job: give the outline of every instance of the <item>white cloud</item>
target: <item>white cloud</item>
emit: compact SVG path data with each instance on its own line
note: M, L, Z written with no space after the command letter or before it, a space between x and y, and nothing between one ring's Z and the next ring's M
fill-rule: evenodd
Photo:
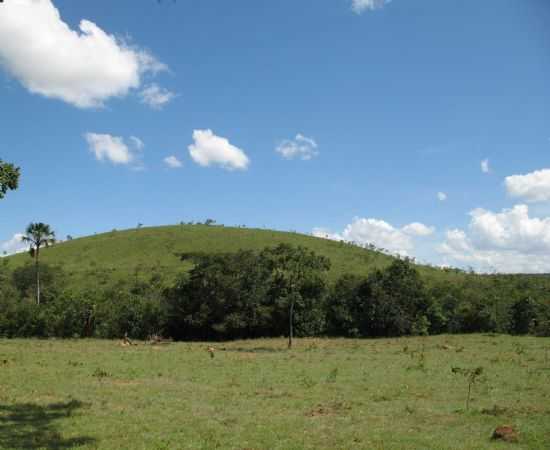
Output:
M84 135L90 150L95 156L97 160L102 161L107 160L114 164L120 164L125 165L139 161L139 156L137 152L142 150L144 146L142 141L134 136L129 137L137 151L132 151L128 145L124 141L123 137L114 136L107 134L101 134L89 132ZM140 164L137 168L143 168Z
M143 89L140 93L141 102L149 106L154 109L160 110L168 103L176 97L176 94L166 89L159 86L155 83L153 83Z
M428 227L423 224L416 222L407 225L400 229L393 226L385 221L371 218L355 218L352 223L346 226L342 233L334 233L322 228L315 228L312 232L314 236L323 238L353 242L360 245L374 244L376 247L383 248L391 252L405 256L414 248L414 242L413 237L418 237L430 235L435 231L434 228Z
M476 209L470 212L471 219L467 231L456 229L447 231L445 241L439 246L438 251L450 261L469 265L481 271L518 272L550 272L550 218L542 218L529 217L528 205L517 205L510 209L503 209L500 213L496 213L482 209Z
M173 168L180 168L184 165L183 164L176 156L172 155L167 157L163 160L168 167Z
M5 2L1 7L0 24L0 64L29 91L46 97L59 99L81 108L100 107L111 97L121 97L127 95L129 91L140 87L142 75L149 73L154 74L167 68L157 60L145 50L131 47L121 40L103 30L91 21L81 19L78 31L72 30L67 23L63 21L58 10L50 0L15 0Z
M426 236L430 235L434 233L435 229L434 227L430 227L418 222L414 222L402 228L403 232L412 236Z
M0 256L12 254L22 252L28 250L29 246L27 243L22 242L21 238L25 235L21 233L15 233L12 238L4 242L0 243Z
M480 162L481 171L484 173L488 173L490 172L489 159L485 159Z
M360 14L367 10L372 10L379 9L386 5L386 4L391 2L391 0L352 0L352 4L351 8L356 14Z
M542 169L523 175L513 175L505 178L505 185L509 195L517 198L521 198L528 202L541 202L550 201L550 169Z
M299 158L303 160L309 160L315 157L320 153L317 150L318 146L315 140L302 135L303 134L297 134L293 140L284 140L277 146L276 151L282 155L286 159L290 159Z
M130 136L130 138L129 138L132 142L137 150L142 150L145 146L145 145L142 140L135 136Z
M244 151L229 143L228 139L217 136L209 129L204 130L194 130L193 133L194 144L189 145L188 147L191 158L198 164L202 166L207 166L216 165L228 170L246 170L249 164L249 160Z
M442 201L446 201L447 199L447 194L443 192L438 192L437 195L438 200Z

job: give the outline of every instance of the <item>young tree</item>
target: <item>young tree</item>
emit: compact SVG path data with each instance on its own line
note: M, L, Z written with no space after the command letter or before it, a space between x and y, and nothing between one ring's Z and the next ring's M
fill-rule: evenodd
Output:
M40 283L39 260L40 247L47 247L55 243L55 234L49 225L40 222L38 223L30 223L26 230L26 235L22 237L22 241L30 244L30 255L35 259L36 277L36 292L37 304L40 304Z
M17 189L20 173L20 169L12 164L4 162L0 158L0 200L4 197L7 191Z

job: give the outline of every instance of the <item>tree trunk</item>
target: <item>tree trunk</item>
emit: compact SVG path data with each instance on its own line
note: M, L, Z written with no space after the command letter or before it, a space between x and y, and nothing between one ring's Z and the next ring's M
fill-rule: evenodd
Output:
M293 323L294 303L294 297L291 301L290 305L289 314L289 335L288 348L290 349L292 348L293 330Z
M38 248L36 249L35 258L36 279L36 289L37 305L40 305L40 286L39 265L39 252Z

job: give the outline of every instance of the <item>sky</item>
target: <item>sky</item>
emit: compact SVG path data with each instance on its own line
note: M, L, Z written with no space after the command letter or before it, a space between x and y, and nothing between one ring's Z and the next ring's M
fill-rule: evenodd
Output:
M430 264L468 268L483 272L550 272L550 3L546 0L274 0L139 0L76 2L72 0L5 0L0 5L0 159L21 166L20 187L0 201L0 252L12 253L23 248L18 238L30 222L48 222L61 239L120 229L213 219L222 224L295 231L380 247Z

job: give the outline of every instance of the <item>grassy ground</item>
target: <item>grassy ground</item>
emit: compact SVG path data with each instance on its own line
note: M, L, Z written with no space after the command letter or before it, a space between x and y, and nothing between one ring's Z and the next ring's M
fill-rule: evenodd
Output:
M216 344L215 358L209 356L206 343L180 343L153 346L143 343L125 348L116 341L82 340L0 340L0 449L216 449L491 449L495 448L550 449L550 339L483 335L374 340L310 339L297 340L294 350L286 350L284 340L255 340ZM483 377L473 387L469 412L465 410L468 383L462 375L453 373L451 367L472 368L483 366ZM521 434L518 444L497 443L489 440L494 427L504 424L514 425Z

